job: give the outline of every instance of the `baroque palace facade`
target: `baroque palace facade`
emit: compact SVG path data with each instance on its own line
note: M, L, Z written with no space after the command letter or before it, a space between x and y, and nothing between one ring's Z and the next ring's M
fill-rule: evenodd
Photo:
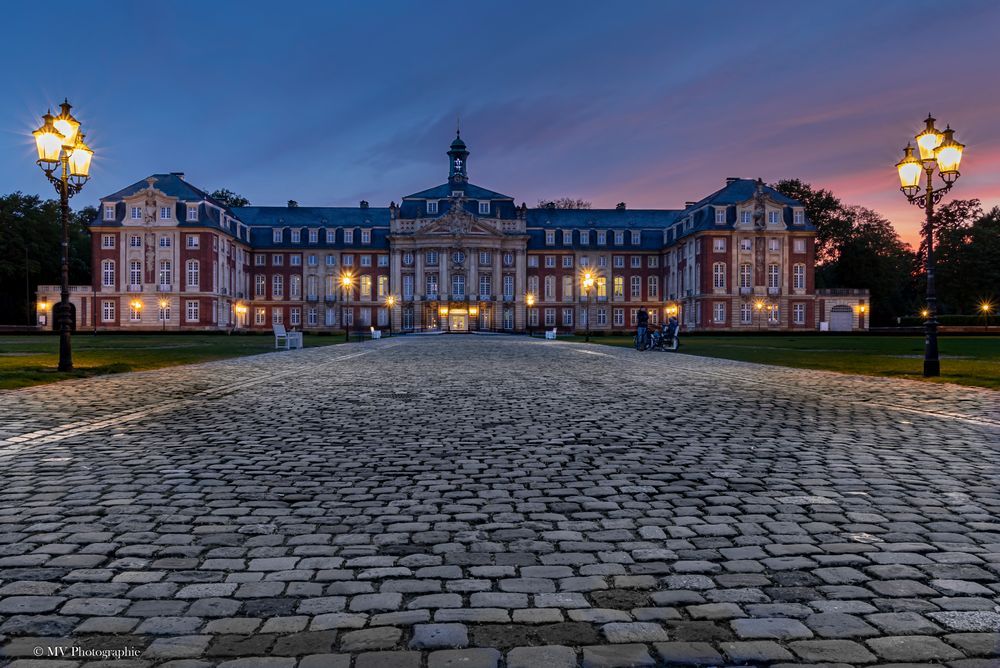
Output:
M679 210L581 209L529 208L510 197L469 183L467 147L458 135L448 150L449 178L445 184L404 197L388 207L252 207L229 208L184 180L182 173L157 174L102 199L97 220L91 224L93 284L71 288L77 327L110 330L270 330L274 324L311 331L391 327L393 331L558 330L626 331L634 328L638 310L646 308L655 324L675 312L686 330L798 330L866 328L866 294L838 291L818 295L814 287L814 231L801 204L754 180L730 178L720 190ZM39 286L39 325L45 325L46 306L58 300L58 286ZM587 273L595 280L588 295L581 282Z

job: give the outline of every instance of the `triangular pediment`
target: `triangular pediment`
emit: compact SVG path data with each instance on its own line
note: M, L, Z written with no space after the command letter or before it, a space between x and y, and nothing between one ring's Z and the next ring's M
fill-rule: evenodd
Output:
M456 206L441 217L427 221L416 229L415 233L422 235L475 236L482 236L497 237L502 236L502 232L487 219L480 219L466 211L461 206Z

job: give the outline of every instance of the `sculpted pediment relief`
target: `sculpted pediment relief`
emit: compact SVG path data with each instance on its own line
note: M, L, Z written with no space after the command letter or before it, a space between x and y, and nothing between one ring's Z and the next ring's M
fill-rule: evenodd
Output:
M460 207L453 207L449 212L439 218L428 221L422 225L418 223L413 233L421 235L444 235L456 237L472 235L477 236L502 236L502 232L489 222L485 220L477 218Z

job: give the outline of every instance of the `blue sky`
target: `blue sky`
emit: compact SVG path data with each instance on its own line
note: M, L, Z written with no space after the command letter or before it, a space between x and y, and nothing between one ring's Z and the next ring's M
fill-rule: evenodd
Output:
M796 177L832 189L846 201L871 206L888 215L911 241L920 215L899 194L892 165L929 110L970 146L955 195L1000 204L1000 91L994 70L1000 59L1000 2L698 2L561 3L517 2L228 2L218 1L47 3L45 12L72 18L78 32L71 49L40 48L37 3L5 2L0 85L0 191L49 192L34 162L29 133L46 109L69 96L96 151L93 180L73 204L88 203L155 172L184 171L191 182L207 189L226 186L259 204L354 205L362 198L377 206L445 180L446 152L460 116L472 181L534 205L539 198L566 196L586 198L596 206L677 207L717 189L727 176Z

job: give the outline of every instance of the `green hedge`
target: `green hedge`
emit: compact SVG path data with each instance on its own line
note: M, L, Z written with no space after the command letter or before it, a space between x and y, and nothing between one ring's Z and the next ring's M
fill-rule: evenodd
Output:
M972 326L981 326L986 324L986 318L982 315L938 315L937 320L939 325ZM908 316L902 318L900 324L903 326L916 326L923 325L925 319L921 316ZM1000 319L995 315L990 315L989 320L990 325L1000 324Z

